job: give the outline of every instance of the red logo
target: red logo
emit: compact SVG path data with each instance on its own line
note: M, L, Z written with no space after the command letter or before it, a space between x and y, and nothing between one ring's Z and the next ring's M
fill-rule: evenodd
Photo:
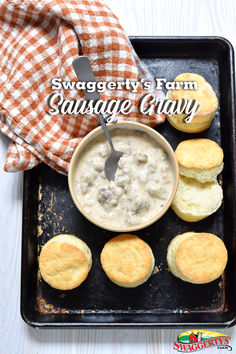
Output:
M180 334L177 339L174 343L174 349L180 352L186 353L199 351L205 349L216 347L218 349L226 349L232 352L232 347L229 345L230 341L230 337L227 335L215 332L202 330L193 330L191 331L187 331Z

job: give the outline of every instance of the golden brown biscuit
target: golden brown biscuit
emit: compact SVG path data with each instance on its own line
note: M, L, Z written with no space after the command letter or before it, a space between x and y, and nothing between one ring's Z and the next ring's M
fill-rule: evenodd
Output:
M215 142L213 140L200 138L202 139L194 139L182 141L176 148L175 153L179 166L179 170L180 174L186 177L190 178L194 178L200 182L203 183L215 181L218 174L222 171L223 167L223 151L221 147Z
M43 278L48 284L57 289L66 290L70 290L79 286L86 278L91 268L92 262L91 252L89 248L82 240L77 237L72 235L63 234L54 237L47 242L42 248L39 259L39 266L40 272Z
M154 257L151 249L148 244L138 237L130 234L122 234L113 238L106 243L101 253L101 262L103 269L110 280L120 286L130 288L136 287L144 283L151 276L154 266Z
M184 281L197 284L202 284L210 282L218 278L224 271L227 261L227 250L222 240L218 237L209 233L199 233L189 232L176 236L171 242L167 251L167 261L170 271L177 277L178 277Z
M172 100L181 100L182 98L187 99L198 100L199 104L199 110L190 123L183 122L183 118L187 116L186 114L179 114L168 115L167 117L170 124L177 129L184 132L195 133L201 132L209 128L214 117L215 112L218 106L218 101L214 91L209 83L200 75L192 73L182 73L176 77L174 81L196 81L198 88L197 90L185 90L182 88L178 90L172 90L168 91L167 97Z
M205 183L201 183L196 180L192 178L187 178L181 175L180 174L177 190L174 198L171 205L172 210L179 216L182 220L190 222L196 222L205 218L214 213L221 206L223 198L223 191L221 187L217 182L217 181Z

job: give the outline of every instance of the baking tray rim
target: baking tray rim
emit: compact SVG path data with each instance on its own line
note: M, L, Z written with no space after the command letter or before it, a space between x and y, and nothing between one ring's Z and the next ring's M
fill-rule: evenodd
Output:
M233 327L236 323L236 313L233 314L233 318L224 322L199 322L192 322L194 321L186 322L137 322L42 322L31 320L21 311L21 316L26 324L33 328L46 329L64 328L65 329L69 328L74 329L111 329L115 328L118 329L148 329L146 328L155 329L163 329L186 328L200 328L204 329L211 328L226 328Z
M233 53L232 54L234 53L234 49L232 43L226 38L222 36L152 36L146 35L148 36L130 36L128 37L130 41L145 40L195 40L203 41L206 40L220 40L218 41L223 42L229 47L230 47Z
M236 324L236 312L231 312L232 318L225 321L211 322L210 321L206 322L166 322L41 322L30 319L26 314L25 304L23 300L24 292L23 284L26 282L24 272L24 263L25 261L23 257L25 247L24 243L25 237L25 226L24 222L25 218L25 206L26 202L25 193L26 175L24 172L23 187L22 234L21 257L21 280L20 303L20 313L22 318L26 324L34 328L46 329L53 328L51 329L60 328L79 328L83 329L88 328L92 329L103 328L109 329L116 328L139 328L137 329L146 328L161 328L165 329L176 328L186 328L191 327L200 328L218 328L231 327ZM236 153L236 126L235 103L235 80L234 57L234 50L233 46L229 40L221 36L129 36L130 41L136 41L136 42L145 40L150 41L165 41L169 40L194 41L206 41L217 40L227 46L230 58L229 62L230 76L230 82L231 84L230 89L232 100L231 99L232 119L232 132L233 136L232 143L232 150ZM236 216L236 161L232 160L232 167L233 169L232 174L234 178L233 185L234 185L233 192L233 212Z

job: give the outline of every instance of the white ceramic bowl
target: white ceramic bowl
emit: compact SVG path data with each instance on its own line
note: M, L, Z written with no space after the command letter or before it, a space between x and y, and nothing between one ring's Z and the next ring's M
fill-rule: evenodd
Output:
M98 226L102 228L116 232L129 232L141 229L146 227L157 221L159 219L164 215L170 206L175 194L177 188L178 182L179 173L178 164L173 150L170 145L167 141L163 136L153 129L143 124L134 122L125 121L121 121L114 124L108 124L109 130L117 128L135 130L143 131L152 137L163 149L167 153L171 163L174 173L174 181L171 194L170 194L169 198L164 206L156 215L145 222L141 224L131 226L127 227L117 227L111 226L100 221L95 219L92 215L90 215L85 211L75 193L74 188L74 175L75 167L78 161L81 152L87 144L88 144L95 138L101 134L103 134L103 131L101 127L96 128L86 135L76 149L72 157L70 164L68 179L69 183L69 187L70 193L74 202L76 206L79 210L89 221Z

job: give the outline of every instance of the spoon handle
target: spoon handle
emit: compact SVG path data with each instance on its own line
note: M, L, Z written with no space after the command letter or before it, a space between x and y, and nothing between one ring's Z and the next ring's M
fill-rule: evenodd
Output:
M104 118L102 114L98 114L98 117L102 127L104 131L106 137L109 143L112 150L113 151L115 150L112 142L111 137L105 122Z
M88 57L84 56L79 56L79 57L73 60L72 64L76 75L79 81L82 82L88 83L89 82L96 82L96 80ZM93 92L89 92L85 89L86 90L83 90L85 97L86 95L87 100L93 100L95 101L100 99L100 94L97 90L97 89Z
M79 81L84 82L96 82L96 80L90 63L88 57L84 56L81 56L73 60L72 64L76 75ZM110 134L105 122L104 118L102 114L98 114L98 117L101 125L104 131L106 137L109 143L112 150L113 151L114 151L114 147L111 139ZM100 99L100 94L98 93L96 89L94 92L87 92L87 90L83 90L84 94L88 101L89 100L93 100L95 101Z

